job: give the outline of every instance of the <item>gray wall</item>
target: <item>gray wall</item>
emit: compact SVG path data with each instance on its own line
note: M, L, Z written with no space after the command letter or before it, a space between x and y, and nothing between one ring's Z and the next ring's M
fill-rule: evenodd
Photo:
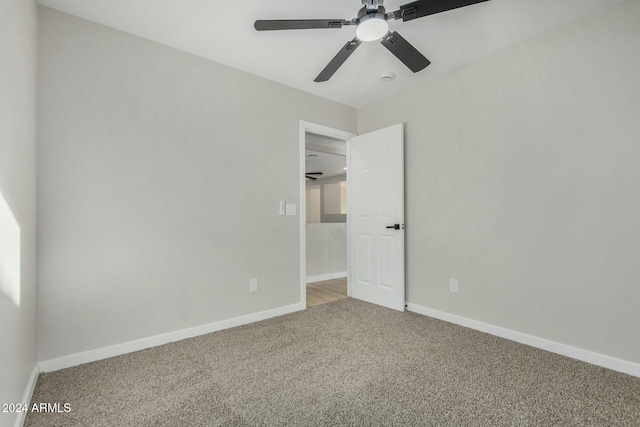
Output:
M347 254L346 250L347 242L347 230L346 223L314 223L306 225L306 275L308 279L318 276L347 272Z
M7 241L0 235L0 263L7 269L8 258L19 258L19 280L9 280L3 275L0 296L0 403L21 402L28 379L36 364L36 179L36 108L37 16L35 2L27 0L4 0L0 4L0 192L1 209L13 219L0 224L0 229L19 229L19 251L16 245L7 246ZM15 414L0 413L0 426L14 425ZM9 254L8 250L20 253Z
M40 208L39 357L44 360L300 302L299 241L299 217L278 216L278 200L299 200L299 120L304 120L349 131L355 131L356 110L236 70L58 12L40 8L40 35L39 204ZM249 278L259 278L259 292L249 294Z
M418 87L358 110L358 132L362 133L400 122L406 123L407 301L637 363L640 359L640 294L638 257L640 253L640 78L640 2L631 1L490 57ZM448 278L459 279L459 295L448 292Z

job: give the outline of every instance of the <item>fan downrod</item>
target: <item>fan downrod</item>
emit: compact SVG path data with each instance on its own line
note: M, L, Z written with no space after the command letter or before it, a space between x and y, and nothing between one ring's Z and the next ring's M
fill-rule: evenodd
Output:
M384 0L362 0L362 4L364 5L366 9L372 10L376 10L381 6L383 6Z

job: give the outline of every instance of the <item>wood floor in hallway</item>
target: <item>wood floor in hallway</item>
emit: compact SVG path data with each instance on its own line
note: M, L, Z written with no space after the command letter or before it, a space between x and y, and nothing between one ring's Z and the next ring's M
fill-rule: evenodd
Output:
M307 303L307 308L326 303L342 299L347 298L347 277L341 278L307 284L307 295L306 299Z

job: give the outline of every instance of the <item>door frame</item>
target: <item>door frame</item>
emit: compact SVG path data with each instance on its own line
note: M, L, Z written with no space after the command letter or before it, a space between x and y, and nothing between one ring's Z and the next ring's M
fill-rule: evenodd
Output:
M300 153L299 157L300 165L300 201L299 205L300 223L300 304L306 309L306 235L306 180L305 176L306 168L306 132L337 139L344 140L347 148L347 190L349 186L349 158L348 143L349 139L357 135L353 133L301 120L300 123ZM349 296L351 295L350 284L350 269L349 252L350 248L349 227L350 210L349 203L347 203L347 269L348 285L347 292Z

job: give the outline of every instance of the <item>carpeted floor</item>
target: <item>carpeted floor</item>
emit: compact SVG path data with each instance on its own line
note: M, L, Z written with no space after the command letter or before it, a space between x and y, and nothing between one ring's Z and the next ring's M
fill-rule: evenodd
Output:
M281 317L39 376L33 402L71 403L71 413L29 413L26 426L378 426L429 426L433 425L496 426L640 426L640 379L416 314L396 312L349 298Z

